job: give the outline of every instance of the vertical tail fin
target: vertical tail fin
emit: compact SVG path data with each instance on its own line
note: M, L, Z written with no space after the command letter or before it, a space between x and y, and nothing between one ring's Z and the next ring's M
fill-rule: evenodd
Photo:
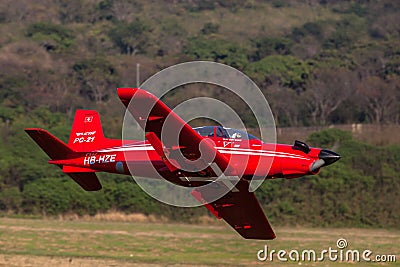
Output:
M97 111L91 110L77 110L75 116L68 144L69 147L77 152L90 151L104 147L105 139L102 128L100 117Z

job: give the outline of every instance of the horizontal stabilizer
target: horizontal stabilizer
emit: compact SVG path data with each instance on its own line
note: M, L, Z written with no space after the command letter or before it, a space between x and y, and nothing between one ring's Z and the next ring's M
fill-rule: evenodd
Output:
M102 187L96 175L93 170L87 168L83 168L72 166L63 166L63 161L77 153L69 147L64 143L53 135L47 131L39 128L28 128L24 131L42 148L47 155L51 158L50 163L55 164L62 168L64 173L68 175L86 191L96 191L101 189Z
M73 180L81 186L84 190L89 191L97 191L102 189L102 186L99 181L95 173L89 173L85 172L87 173L67 173Z
M67 158L71 154L75 152L70 148L63 142L53 135L47 131L43 129L37 128L28 128L24 130L44 151L50 158L54 160L63 159Z

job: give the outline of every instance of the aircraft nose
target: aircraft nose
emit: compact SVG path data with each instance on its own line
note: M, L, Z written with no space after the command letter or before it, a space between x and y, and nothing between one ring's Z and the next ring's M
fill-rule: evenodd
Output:
M318 171L321 167L329 165L339 160L341 157L340 155L334 152L329 150L328 150L325 149L321 150L318 156L320 158L310 165L310 171L313 172Z
M320 151L319 155L319 159L322 159L325 163L324 165L326 166L331 164L339 160L341 157L340 155L334 152L329 150L324 149Z

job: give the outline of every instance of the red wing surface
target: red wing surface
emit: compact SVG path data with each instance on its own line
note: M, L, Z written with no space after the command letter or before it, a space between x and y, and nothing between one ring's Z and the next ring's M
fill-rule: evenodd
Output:
M230 173L234 172L233 168L229 166L228 160L214 148L215 145L208 140L203 138L161 101L153 95L146 91L140 89L124 88L118 88L118 94L121 100L135 119L146 133L146 138L152 145L163 160L171 172L181 169L200 171L214 162L217 164L220 169L224 171L229 167ZM215 176L215 174L211 168L207 168L210 175ZM198 159L202 156L201 160Z
M249 184L246 180L241 179L232 190L219 199L209 203L208 198L212 198L216 192L209 191L211 189L204 190L200 187L195 189L191 194L200 201L218 218L222 218L243 237L247 239L274 239L276 236L267 219L254 193L248 191ZM224 183L218 183L214 190L224 190Z

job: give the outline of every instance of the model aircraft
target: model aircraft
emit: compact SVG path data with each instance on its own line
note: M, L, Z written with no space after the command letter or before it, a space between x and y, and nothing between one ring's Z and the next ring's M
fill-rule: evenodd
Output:
M155 96L146 91L136 88L117 88L119 98L146 133L146 141L111 139L104 137L99 115L95 110L77 110L68 144L63 142L44 129L36 128L24 129L27 133L44 151L52 159L48 162L58 166L85 190L90 191L100 190L102 187L95 173L105 172L131 175L131 166L136 172L132 175L153 178L163 178L180 186L193 187L192 195L197 199L213 214L218 218L223 219L243 237L247 239L274 239L275 235L254 193L249 190L249 185L252 179L277 178L294 178L318 173L321 167L329 165L340 159L340 155L327 149L313 148L302 142L296 141L291 145L265 143L254 136L240 130L218 126L191 127ZM221 171L227 177L237 177L234 186L228 189L222 197L213 200L214 191L198 189L200 185L213 184L216 192L226 189L226 183L216 178L221 176Z

